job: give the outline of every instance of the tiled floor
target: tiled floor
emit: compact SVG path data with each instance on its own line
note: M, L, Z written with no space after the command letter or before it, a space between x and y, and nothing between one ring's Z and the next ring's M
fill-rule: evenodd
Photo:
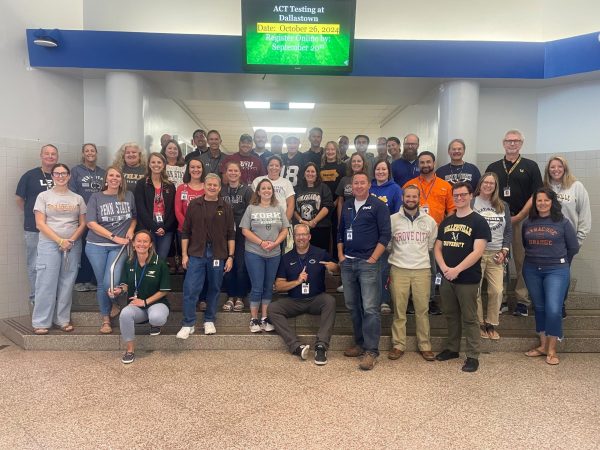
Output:
M337 448L570 448L598 448L600 423L599 354L564 354L560 365L552 368L539 359L529 359L517 353L482 354L480 371L472 375L460 372L461 361L428 364L415 354L408 354L399 361L388 361L384 352L373 372L359 372L355 360L344 358L340 352L331 352L328 366L320 367L279 351L221 351L141 352L133 365L123 366L118 352L26 352L0 337L0 345L10 344L0 352L0 448L57 448Z

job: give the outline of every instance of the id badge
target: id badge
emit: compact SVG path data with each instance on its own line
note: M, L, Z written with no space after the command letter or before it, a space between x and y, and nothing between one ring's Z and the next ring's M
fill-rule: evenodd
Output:
M348 241L352 241L353 237L353 232L351 228L350 228L346 230L346 240Z
M301 288L301 293L304 295L308 295L310 291L310 284L308 283L302 283Z
M213 261L213 267L217 268L220 267L220 260L216 259L214 260Z
M428 215L429 215L429 207L428 205L424 205L420 208Z
M504 197L510 197L511 193L510 187L508 186L504 188L503 193Z
M442 277L441 273L438 272L436 275L435 280L435 285L440 286L442 282Z
M188 197L187 191L186 193L185 191L181 193L181 200L187 201Z
M158 223L163 223L163 218L162 214L158 213L156 214L155 215L155 221Z

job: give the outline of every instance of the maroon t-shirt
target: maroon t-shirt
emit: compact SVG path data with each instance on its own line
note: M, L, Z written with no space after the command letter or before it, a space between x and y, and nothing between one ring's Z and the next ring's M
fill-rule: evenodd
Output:
M241 177L240 182L243 184L252 185L254 179L267 173L259 157L255 155L251 154L243 157L239 152L228 156L221 161L220 172L225 173L228 162L233 161L238 162L241 167Z

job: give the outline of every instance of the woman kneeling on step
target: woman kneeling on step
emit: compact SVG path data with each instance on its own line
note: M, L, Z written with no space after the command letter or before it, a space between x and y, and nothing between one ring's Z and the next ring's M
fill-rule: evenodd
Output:
M156 255L151 233L145 230L140 230L134 235L132 255L125 264L121 278L121 284L108 292L110 296L117 296L124 292L128 295L128 304L121 312L119 320L122 339L126 346L126 351L122 358L124 364L132 363L135 358L135 324L150 322L150 335L160 335L161 327L166 323L169 313L170 306L165 294L171 290L168 265Z

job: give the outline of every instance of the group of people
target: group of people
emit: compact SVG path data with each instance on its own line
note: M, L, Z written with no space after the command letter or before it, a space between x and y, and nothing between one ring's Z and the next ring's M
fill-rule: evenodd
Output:
M169 315L170 273L184 273L182 327L175 337L186 340L196 330L197 306L203 313L204 334L214 334L218 299L223 286L228 294L223 311L243 311L247 296L251 314L250 332L278 331L291 352L306 360L310 346L300 344L286 319L304 313L322 315L315 350L315 364L325 364L335 316L335 299L325 292L325 272L342 273L340 288L352 319L355 344L343 353L349 357L360 357L360 369L372 370L378 357L382 314L394 313L390 359L400 359L406 350L406 314L415 313L418 348L425 361L456 359L462 333L468 343L463 371L477 371L480 338L498 339L499 314L503 309L504 273L509 254L514 259L517 272L515 315L527 315L531 295L541 344L526 355L546 357L547 364L559 364L555 343L562 338L562 311L570 280L569 264L592 226L587 190L570 172L566 158L555 156L548 161L543 179L536 163L519 155L524 139L518 130L509 130L503 140L505 156L481 173L475 165L464 161L466 142L456 138L447 146L451 162L436 169L435 154L419 150L418 135L377 139L377 156L368 152L369 136L355 136L355 152L348 155L349 139L345 136L321 146L323 131L314 127L309 133L310 149L299 152L300 140L293 135L286 138L287 153L283 153L283 138L274 135L268 151L265 130L240 136L238 153L223 154L218 130L193 132L194 151L184 156L178 142L165 134L161 139L162 150L148 155L135 143L124 143L106 172L97 165L98 150L93 143L82 146L82 163L72 169L58 161L58 149L52 145L41 147L41 166L24 173L17 187L17 203L23 208L33 330L37 334L46 334L52 325L66 332L74 330L70 320L72 290L95 290L101 317L100 333L111 334L113 318L119 316L121 334L127 349L121 360L126 364L135 361L135 323L150 322L150 334L159 334ZM436 356L431 351L428 314L442 313L433 299L436 284L440 286L441 307L449 323L446 349ZM488 282L487 306L482 303L480 288L483 278ZM288 297L271 303L274 289L288 292ZM115 298L126 293L129 303L121 311ZM111 284L111 272L119 282ZM131 244L129 255L122 248Z

